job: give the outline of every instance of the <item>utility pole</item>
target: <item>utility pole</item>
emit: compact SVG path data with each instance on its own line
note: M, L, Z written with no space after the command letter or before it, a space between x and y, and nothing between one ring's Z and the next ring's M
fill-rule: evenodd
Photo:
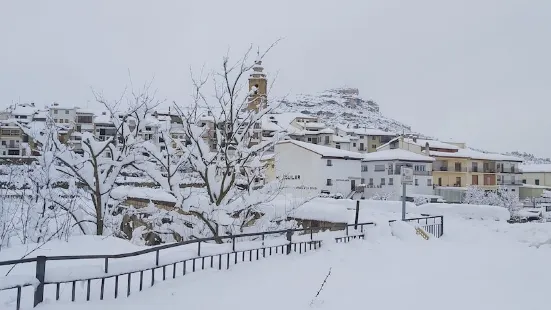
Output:
M405 221L406 217L406 201L407 193L406 186L408 185L412 185L413 183L413 170L412 168L402 167L401 170L402 195L402 221Z

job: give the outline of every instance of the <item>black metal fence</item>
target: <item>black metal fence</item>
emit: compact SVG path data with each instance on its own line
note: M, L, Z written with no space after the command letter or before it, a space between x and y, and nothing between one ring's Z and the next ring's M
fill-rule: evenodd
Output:
M44 301L45 298L68 301L117 298L123 295L129 296L133 293L155 285L158 281L172 278L208 268L229 269L231 265L260 259L276 255L287 255L293 252L301 254L317 249L322 245L322 239L316 239L318 228L307 228L224 236L218 237L227 243L213 247L214 238L205 238L158 246L130 253L107 255L57 256L30 258L0 262L0 266L35 263L36 279L24 280L12 285L0 285L0 292L8 290L15 291L13 300L16 310L20 310L23 302L35 306ZM75 274L63 276L50 275L46 271L47 261L73 261L75 260L100 260L102 272L89 274ZM429 233L438 238L443 235L443 216L435 216L421 218L407 219L408 222L416 222ZM345 226L345 235L333 238L338 243L345 243L355 239L365 239L365 227L376 225L372 222L355 224ZM116 271L110 270L110 264L119 259L142 256L144 261L134 261L130 264L119 265ZM168 253L171 249L183 249L186 251ZM241 238L251 242L239 242ZM169 254L161 257L161 252ZM33 295L32 299L28 296Z
M0 286L0 291L13 290L15 297L15 309L19 310L25 301L30 306L30 295L33 295L32 305L36 306L46 298L69 301L114 298L118 298L123 294L128 296L132 293L154 285L158 281L185 275L189 273L210 268L225 269L242 262L257 260L274 255L287 255L293 252L301 254L320 248L323 241L315 239L317 228L307 228L224 236L218 237L226 242L212 251L212 243L216 238L204 238L163 245L131 253L108 255L55 256L30 258L0 262L0 266L35 263L36 280L30 281L24 279L16 284ZM55 275L49 276L46 271L47 261L73 261L76 260L101 260L102 274L85 276L72 275L61 277ZM348 242L353 239L364 238L364 227L375 223L360 223L355 230L353 224L346 227L346 236L336 237L335 242ZM146 258L147 262L133 262L130 267L137 265L134 269L122 268L114 272L110 271L110 264L119 259L138 256ZM176 248L185 248L187 253L172 253L163 258L160 254ZM179 254L192 254L191 257L173 257ZM239 242L240 239L248 239L249 243ZM189 253L190 247L194 247L193 253ZM244 247L238 246L246 243Z
M437 238L440 238L444 233L444 216L436 216L424 215L420 218L414 218L406 219L406 222L416 224L428 233L432 235ZM388 222L395 222L395 220L392 220Z

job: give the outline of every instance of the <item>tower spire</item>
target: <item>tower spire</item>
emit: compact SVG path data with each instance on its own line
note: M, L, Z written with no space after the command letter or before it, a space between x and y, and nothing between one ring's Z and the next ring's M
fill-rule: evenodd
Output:
M262 65L262 58L260 54L260 50L258 48L257 52L257 56L252 67L252 71L249 77L249 101L247 109L257 111L261 108L267 108L267 82L266 75L263 70L265 69Z

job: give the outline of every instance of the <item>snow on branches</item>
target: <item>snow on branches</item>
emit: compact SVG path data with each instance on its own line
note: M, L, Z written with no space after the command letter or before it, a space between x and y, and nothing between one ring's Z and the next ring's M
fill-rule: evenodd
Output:
M513 214L520 208L520 204L518 196L515 192L506 189L502 187L500 187L496 190L487 191L482 188L478 186L469 186L466 192L465 197L465 203L470 204L483 205L487 205L500 206L506 208Z

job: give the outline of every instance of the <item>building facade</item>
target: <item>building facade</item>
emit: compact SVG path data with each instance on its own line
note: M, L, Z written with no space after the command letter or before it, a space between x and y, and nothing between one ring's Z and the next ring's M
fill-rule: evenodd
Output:
M414 184L405 186L408 197L425 196L429 197L433 195L432 163L434 162L434 158L408 151L399 149L392 150L384 150L364 155L362 162L362 183L365 184L364 193L364 198L369 198L377 196L384 196L396 199L402 197L402 192L401 175L403 166L414 170Z
M357 153L299 141L291 140L286 140L276 144L275 149L276 177L283 182L283 186L287 192L295 193L301 195L317 195L321 193L332 194L339 194L347 196L357 189L355 187L361 183L361 162L362 158L361 154Z

